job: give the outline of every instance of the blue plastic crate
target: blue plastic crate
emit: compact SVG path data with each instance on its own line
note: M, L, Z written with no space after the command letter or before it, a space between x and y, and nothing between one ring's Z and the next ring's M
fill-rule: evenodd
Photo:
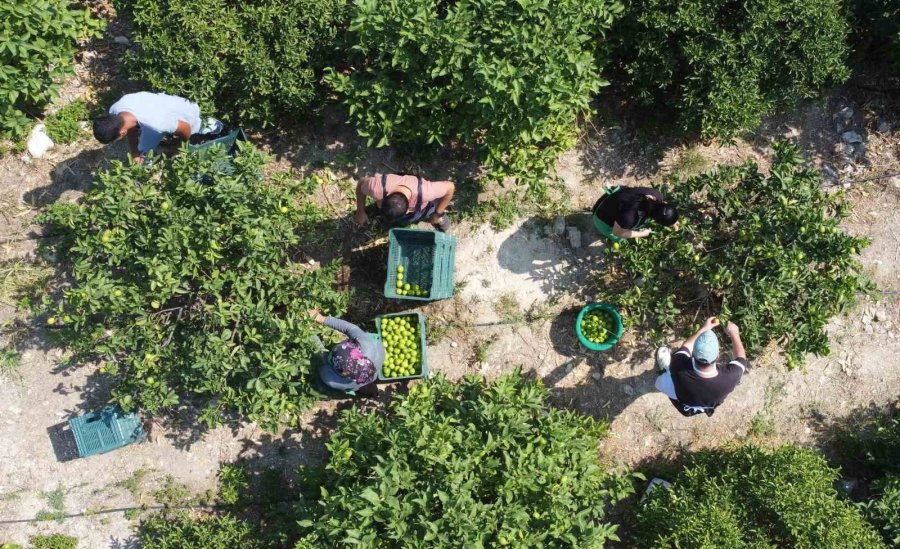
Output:
M79 456L86 457L111 451L133 443L146 440L146 433L138 415L134 413L125 413L117 406L107 406L100 410L75 417L69 420L69 425L75 439Z

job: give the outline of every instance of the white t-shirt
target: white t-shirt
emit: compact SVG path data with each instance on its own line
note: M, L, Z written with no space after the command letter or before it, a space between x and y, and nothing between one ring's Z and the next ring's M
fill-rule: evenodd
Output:
M190 125L191 135L199 132L201 128L200 108L197 104L183 98L161 93L139 92L126 95L110 107L109 113L115 115L126 112L135 116L140 127L140 134L138 149L141 153L145 153L157 147L165 133L173 133L177 130L178 122L183 121Z

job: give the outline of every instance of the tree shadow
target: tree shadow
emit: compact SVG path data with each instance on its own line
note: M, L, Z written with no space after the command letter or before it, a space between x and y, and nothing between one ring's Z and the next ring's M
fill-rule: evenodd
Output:
M554 351L569 359L542 377L542 381L551 391L551 402L559 406L571 408L600 420L611 422L637 399L646 394L655 392L654 384L657 376L655 369L642 366L648 351L623 342L609 350L601 352L591 351L583 347L578 341L574 327L580 307L565 310L556 316L551 324L550 336ZM622 372L621 365L626 365L627 376L612 376L609 371L615 363L617 374ZM574 375L578 377L583 376L575 385L565 384L566 379Z
M128 161L127 143L117 142L108 146L101 146L97 143L95 148L81 150L76 156L58 163L51 172L50 183L45 186L26 191L22 196L22 201L35 209L42 208L57 202L69 191L75 191L79 193L87 192L94 180L94 174L99 170L107 168L116 160L124 162Z
M576 213L566 217L567 225L577 227L581 233L582 245L577 249L571 248L565 237L548 234L552 221L538 217L534 217L527 220L501 244L497 252L498 261L501 267L515 274L526 274L529 279L537 282L545 294L565 293L580 298L586 298L590 290L591 275L602 266L604 243L590 225L590 214Z

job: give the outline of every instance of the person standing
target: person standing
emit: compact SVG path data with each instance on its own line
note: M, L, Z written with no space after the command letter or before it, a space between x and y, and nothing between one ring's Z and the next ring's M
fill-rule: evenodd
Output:
M369 220L365 210L367 196L373 198L378 206L381 213L392 226L405 226L427 220L439 231L447 231L450 226L450 220L446 212L455 190L455 185L449 181L430 181L414 175L376 173L372 176L364 177L359 180L356 191L357 206L355 217L356 224L363 225Z
M720 324L715 317L710 317L696 333L682 343L680 349L670 356L668 348L662 347L657 352L657 366L666 369L656 380L655 388L667 395L680 414L688 417L702 413L712 416L716 408L721 405L738 384L749 367L738 326L729 321L725 329L731 340L732 346L732 359L721 367L716 364L719 354L719 341L712 329Z
M679 214L675 207L665 202L659 190L647 187L616 187L606 189L605 194L597 200L592 210L594 227L603 235L615 242L619 242L626 239L646 237L652 232L646 225L651 219L664 226L671 226L678 220Z
M317 310L312 310L308 313L317 322L344 334L348 338L339 343L329 352L319 338L315 338L322 352L326 354L318 371L321 380L330 388L341 391L352 391L361 396L374 397L378 395L378 389L375 383L386 357L386 351L383 345L366 332L354 324L335 317L324 316Z
M93 134L100 143L107 144L127 136L132 158L142 164L144 155L157 149L164 135L170 134L187 143L194 134L214 134L222 129L222 123L213 118L208 119L205 128L202 122L199 105L184 98L162 93L140 92L125 95L110 107L108 114L93 119Z

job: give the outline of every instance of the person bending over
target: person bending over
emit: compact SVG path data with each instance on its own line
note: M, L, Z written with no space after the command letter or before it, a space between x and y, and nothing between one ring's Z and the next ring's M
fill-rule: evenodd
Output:
M716 365L719 354L719 341L712 329L720 324L715 317L710 317L697 333L686 340L675 354L670 356L668 348L662 347L657 352L657 366L666 369L657 379L655 385L656 389L666 394L679 412L686 417L702 413L712 416L715 410L737 386L749 366L741 339L738 326L729 321L725 329L732 342L732 359L722 367Z
M664 226L671 226L679 219L678 209L664 201L660 192L655 189L647 187L616 187L606 189L605 194L594 204L592 217L596 229L603 235L615 242L633 238L647 237L652 231L645 227L651 219Z
M387 174L376 173L372 176L360 178L356 189L357 204L355 220L359 225L363 225L369 220L365 210L367 196L373 198L378 206L381 213L391 226L401 226L413 224L426 219L438 230L447 231L451 225L446 210L455 192L455 185L449 181L429 181L415 175Z
M316 337L317 342L323 352L327 353L318 371L320 377L327 386L340 391L352 391L361 396L373 397L378 395L378 389L375 383L383 365L386 355L385 348L369 334L354 324L331 316L325 317L317 310L308 311L315 321L344 334L348 338L339 343L329 352L322 342Z
M213 134L222 128L222 123L213 118L208 119L205 128L201 120L200 108L197 104L183 98L162 93L139 92L125 95L110 107L108 114L93 119L93 134L98 141L105 144L113 142L123 137L127 137L132 158L137 162L141 163L145 154L157 149L164 135L170 134L186 142L196 133Z

